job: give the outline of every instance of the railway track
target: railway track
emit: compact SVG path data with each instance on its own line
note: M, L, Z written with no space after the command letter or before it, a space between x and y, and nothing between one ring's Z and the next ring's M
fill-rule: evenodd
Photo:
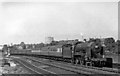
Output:
M61 74L58 74L54 72L42 68L40 68L37 66L31 63L31 61L29 61L28 59L26 60L26 59L24 60L23 59L19 59L19 58L14 58L14 60L23 65L27 68L31 70L36 73L35 74L42 74L43 76L48 76L49 75L50 76L51 75L51 76L58 76L58 75L61 76L62 73ZM64 72L68 72L69 75L71 73L71 75L74 75L77 76L80 75L80 76L86 76L88 74L88 72L84 72L84 71L78 72L77 70L74 70L69 68L69 69L62 68L60 67L58 68L58 66L57 67L55 65L50 65L40 62L38 62L45 65L50 66L50 68L54 68L54 71L58 71L59 70L59 73L60 71L63 71L63 74L64 74ZM84 74L81 73L81 72L84 72ZM34 62L36 62L34 61ZM31 59L30 59L31 60ZM60 70L59 69L60 69ZM63 70L64 70L64 71ZM68 71L69 71L69 72ZM63 75L62 76L63 76Z
M104 70L108 71L106 70L111 71L117 72L117 69L120 69L120 63L113 63L113 68L104 68ZM43 57L36 56L26 55L32 57L43 58ZM60 60L55 60L51 59L54 61L58 61L63 63L64 62ZM11 55L14 56L26 56L24 55ZM102 69L102 68L91 67L91 68ZM66 63L72 63L70 61L68 62L64 61ZM85 65L84 67L86 67ZM79 67L79 64L78 65ZM80 66L81 66L81 65L80 64ZM89 69L89 66L88 67ZM119 71L119 73L120 73L120 72Z
M116 64L115 63L116 67L117 68L107 68L105 67L101 68L89 66L86 66L77 64L76 66L76 64L73 66L78 67L80 67L93 69L99 70L102 71L100 70L104 71L114 73L120 74L120 70L119 72L120 68L119 69L120 65ZM61 63L65 64L69 64L71 63L61 61L51 60L52 61L53 61L59 64ZM41 59L37 57L36 57L32 57L34 58Z
M38 67L29 63L23 59L20 59L16 58L18 59L14 58L14 60L28 69L32 71L32 74L44 76L47 76L48 74L52 76L52 75L56 74L55 73L45 70L41 69L43 68L38 68Z
M35 61L49 65L53 66L64 69L78 72L78 73L89 74L117 74L115 75L119 74L117 72L102 70L104 69L100 69L96 68L98 69L94 68L88 67L90 68L86 67L81 66L83 67L78 66L80 67L76 66L72 65L73 66L66 64L68 65L65 64L53 62L49 62L49 63L42 61L38 59L27 57L27 58L32 60ZM82 72L81 73L81 71L82 71ZM85 72L87 73L84 73Z

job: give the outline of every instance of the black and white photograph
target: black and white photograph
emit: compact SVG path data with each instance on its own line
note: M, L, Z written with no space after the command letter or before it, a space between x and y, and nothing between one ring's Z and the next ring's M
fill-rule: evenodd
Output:
M0 3L0 76L119 76L120 74L120 36L119 26L120 19L119 21L120 15L119 17L120 9L120 4L119 0L1 0Z

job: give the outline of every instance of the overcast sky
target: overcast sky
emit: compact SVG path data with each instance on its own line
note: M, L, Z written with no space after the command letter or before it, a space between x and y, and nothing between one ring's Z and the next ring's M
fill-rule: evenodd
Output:
M118 3L116 2L2 2L0 5L0 30L0 44L7 43L19 43L22 41L24 41L26 43L38 43L43 42L45 41L45 37L50 36L52 36L56 39L54 40L77 39L81 39L81 33L83 34L84 38L95 37L113 37L116 39L118 39Z

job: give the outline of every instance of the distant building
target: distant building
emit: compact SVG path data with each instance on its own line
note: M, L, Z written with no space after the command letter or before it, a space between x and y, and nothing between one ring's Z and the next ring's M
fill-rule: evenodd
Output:
M45 39L45 43L48 44L50 44L53 40L54 42L54 37L46 37Z

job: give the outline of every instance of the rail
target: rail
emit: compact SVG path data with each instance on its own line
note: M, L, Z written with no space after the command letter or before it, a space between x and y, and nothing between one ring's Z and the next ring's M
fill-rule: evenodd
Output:
M80 67L76 66L72 66L64 64L63 63L61 67L61 63L56 64L55 62L55 64L51 63L53 64L48 63L35 59L29 57L29 59L40 62L41 63L42 63L53 66L64 69L74 71L80 73L81 73L82 70L82 73L86 74L117 74L119 73L109 71L103 70L96 68L87 67L81 66L83 67L78 66ZM27 56L27 58L28 58L28 57ZM58 64L59 64L59 65L58 66ZM62 68L62 66L63 66L63 67ZM84 73L84 72L85 72L86 73Z

